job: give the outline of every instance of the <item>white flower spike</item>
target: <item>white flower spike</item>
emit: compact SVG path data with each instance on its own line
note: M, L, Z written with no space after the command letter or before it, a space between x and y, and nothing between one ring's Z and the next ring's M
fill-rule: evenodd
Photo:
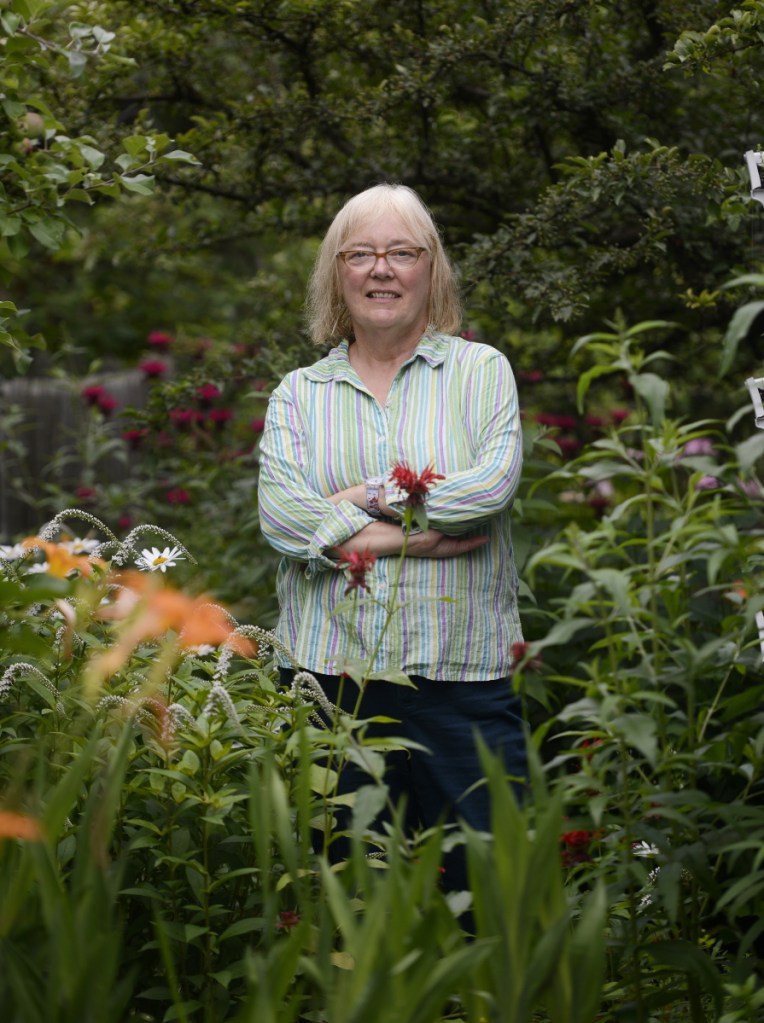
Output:
M151 550L147 549L143 549L140 556L136 562L137 567L142 570L153 571L159 570L165 573L167 568L173 568L178 560L182 560L184 556L181 552L180 548L176 547L170 548L166 547L161 551L154 546Z

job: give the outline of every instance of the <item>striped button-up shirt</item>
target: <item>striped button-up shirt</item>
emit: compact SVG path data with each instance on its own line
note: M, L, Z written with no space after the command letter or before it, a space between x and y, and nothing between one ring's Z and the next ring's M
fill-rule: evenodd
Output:
M260 453L259 509L262 532L270 544L284 555L276 578L280 609L277 637L292 653L294 666L321 672L340 674L345 658L374 658L371 671L392 668L438 680L475 681L500 678L510 672L512 644L522 640L517 607L517 583L510 532L510 510L521 472L522 451L517 393L508 359L489 346L446 335L425 333L412 357L399 368L384 405L374 397L351 366L345 340L315 365L288 373L270 399ZM374 521L366 512L347 500L333 505L327 497L373 477L384 477L386 503L401 510L403 497L389 478L392 465L403 461L418 473L428 466L444 476L428 493L426 508L429 525L449 535L487 535L490 541L470 553L448 558L378 558L367 576L368 590L346 600L347 578L326 553ZM399 605L385 626L391 604ZM392 591L400 568L397 591Z

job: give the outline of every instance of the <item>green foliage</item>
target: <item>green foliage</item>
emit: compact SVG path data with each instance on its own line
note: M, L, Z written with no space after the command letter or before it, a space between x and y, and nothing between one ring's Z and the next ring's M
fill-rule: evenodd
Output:
M95 76L102 80L133 60L112 50L116 34L98 24L78 21L77 14L96 18L105 13L105 4L55 3L50 0L8 0L0 14L3 47L0 65L1 110L0 127L0 264L6 272L15 270L37 245L53 253L63 248L67 231L76 225L71 212L73 204L92 205L100 195L118 197L125 193L152 194L155 168L164 162L193 161L189 153L171 149L169 135L129 135L121 140L122 154L108 156L92 133L70 136L56 109L56 83L79 80L96 65ZM4 327L0 334L0 342L10 348L17 370L25 370L31 361L26 349L40 340ZM3 311L18 314L14 304L3 303Z
M587 1023L596 1013L604 950L602 939L588 947L604 908L599 895L574 929L565 907L557 839L560 829L560 801L546 799L538 780L539 809L519 811L496 761L485 754L497 819L496 837L467 834L478 919L476 938L466 942L457 917L469 905L465 892L446 897L437 882L445 838L438 829L413 841L396 826L373 840L386 851L385 859L369 858L364 827L358 827L351 857L339 870L311 850L310 833L327 813L327 795L316 762L335 742L339 760L363 740L363 723L346 720L333 734L310 724L311 707L275 687L266 658L269 635L253 627L238 627L217 651L188 647L212 622L199 606L175 591L140 585L131 576L103 574L84 558L71 578L52 575L58 553L69 570L73 553L47 540L48 572L34 573L24 557L5 559L0 637L7 667L0 679L0 860L0 996L10 1020L70 1020L309 1020L433 1023L435 1019L505 1019L507 975L523 996L518 1020L527 1020L546 999L546 981L569 1019ZM37 667L20 659L19 636L29 632L47 641ZM505 963L506 928L523 937L524 957ZM235 636L255 636L260 646L254 656L233 658ZM131 551L108 537L100 550L124 561ZM515 859L528 873L508 871ZM545 935L552 913L554 941ZM534 890L525 887L533 864ZM125 619L118 612L127 593Z
M690 308L699 338L698 378L710 360L734 299L718 289L729 273L754 269L761 253L741 157L753 144L748 119L757 4L731 14L714 0L649 5L522 1L510 4L444 1L389 5L383 13L346 0L273 4L264 0L194 0L192 17L179 5L115 0L109 3L58 6L53 48L38 54L47 76L27 70L33 90L75 141L88 147L66 174L95 174L121 191L111 204L62 206L83 235L58 231L55 255L33 239L29 264L5 262L10 298L33 310L28 327L59 344L73 337L93 351L131 356L137 341L156 328L258 344L273 376L307 355L300 331L302 297L314 242L346 196L386 176L417 187L436 214L464 281L471 326L512 351L522 368L530 360L561 364L570 342L553 324L574 323L579 332L595 330L613 308L622 307L633 322L649 317L677 319ZM123 139L172 139L199 162L176 160L169 144L124 172ZM720 41L712 62L687 57L686 43L695 36ZM15 162L76 160L48 147ZM145 192L140 173L156 179L154 195L125 195L125 186ZM747 337L740 353L758 358L757 338ZM23 20L15 33L31 48ZM72 78L73 54L86 70ZM44 36L46 3L36 16Z
M643 368L662 354L644 355L649 333L668 326L649 322L630 328L616 322L617 331L583 337L578 349L597 361L578 381L581 404L605 373L623 373L634 389L635 412L629 421L533 484L535 502L545 495L548 509L558 497L607 483L609 499L601 517L567 525L529 556L525 570L537 603L530 657L544 660L530 691L554 712L537 732L553 772L558 772L571 822L572 890L587 891L594 880L606 883L611 911L609 946L619 965L608 998L633 998L637 1019L648 1019L657 1008L685 999L690 1019L719 1018L726 982L738 985L760 969L762 887L759 866L764 830L760 643L754 615L764 607L761 587L759 437L732 444L722 424L707 419L686 424L666 418L667 383Z

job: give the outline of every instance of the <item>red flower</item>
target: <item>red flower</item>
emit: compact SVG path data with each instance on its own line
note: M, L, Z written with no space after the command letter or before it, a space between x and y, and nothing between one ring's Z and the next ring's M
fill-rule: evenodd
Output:
M146 340L148 344L156 350L167 350L175 341L174 337L164 332L158 331L154 331L149 333Z
M81 394L85 399L89 405L98 405L99 401L106 393L105 388L99 385L89 385L82 389Z
M577 420L574 416L549 413L538 413L535 418L538 423L553 427L558 427L562 429L574 429L577 425Z
M124 530L129 529L132 525L132 517L128 514L123 514L118 520L117 524L119 528Z
M515 670L521 667L533 670L541 668L543 663L541 658L529 657L531 649L531 644L524 642L517 642L512 644L510 648L511 660L511 670Z
M435 473L430 467L425 468L419 476L404 461L393 465L390 477L402 493L406 494L405 503L407 507L420 507L424 505L429 489L434 482L445 479L444 475Z
M578 438L570 436L564 436L556 438L556 442L563 454L571 454L581 448L581 442Z
M191 499L190 493L186 490L182 488L175 488L166 492L165 499L171 504L188 504Z
M142 428L140 429L130 429L122 432L122 437L132 450L137 450L141 445L144 439L148 434L149 432L147 428Z
M106 417L110 415L118 405L118 400L105 392L98 397L97 406L100 412Z
M279 911L279 919L276 925L278 931L284 931L288 933L291 929L299 924L301 919L300 915L294 911L290 910Z
M467 330L462 332L460 336L464 339L468 341L473 341L477 338L477 333L472 330Z
M197 392L196 392L201 404L207 406L212 403L215 399L220 397L222 392L220 390L215 384L206 384L197 388Z
M545 376L544 372L540 370L531 370L527 371L520 371L519 376L523 381L531 383L538 383L544 380Z
M255 432L259 433L264 430L265 422L265 418L254 418L250 424L250 428Z
M610 410L610 415L613 422L617 424L622 423L630 414L629 410L624 408L615 408Z
M174 409L170 411L170 419L173 424L180 429L186 429L195 423L200 422L203 418L202 414L196 410L178 409Z
M97 494L96 490L90 487L84 486L78 486L74 492L76 497L84 502L88 502L95 498Z
M157 359L150 359L140 362L139 367L147 378L156 378L160 377L166 373L168 367L164 361Z
M372 567L376 560L376 556L367 549L363 552L354 552L348 554L342 550L340 560L336 567L338 571L347 569L349 577L345 595L359 588L368 589L368 585L366 577L367 573Z
M211 410L208 416L208 421L210 422L219 429L223 428L227 422L231 421L234 417L234 413L229 409L221 408Z
M581 829L565 833L561 836L562 848L562 859L564 867L570 867L592 860L591 845L599 836L595 831Z

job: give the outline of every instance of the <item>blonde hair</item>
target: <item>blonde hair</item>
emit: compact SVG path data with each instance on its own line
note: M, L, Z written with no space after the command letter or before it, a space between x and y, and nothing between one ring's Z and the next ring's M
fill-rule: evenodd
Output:
M388 183L374 186L352 197L336 215L319 248L309 283L306 304L308 329L313 342L318 345L352 336L353 326L342 296L337 254L360 223L392 213L400 218L416 243L426 248L430 255L430 287L428 311L428 328L450 334L457 333L461 323L461 310L455 276L431 213L416 192L405 185Z

